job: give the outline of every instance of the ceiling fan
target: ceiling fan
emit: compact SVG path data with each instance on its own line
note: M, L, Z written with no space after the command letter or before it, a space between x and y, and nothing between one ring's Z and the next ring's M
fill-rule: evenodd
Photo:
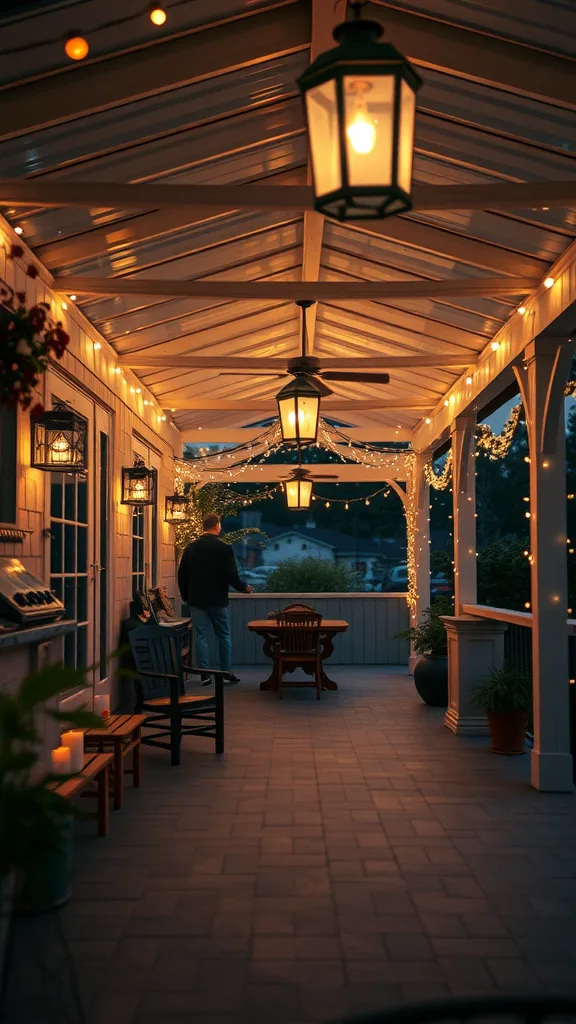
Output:
M295 480L305 480L313 482L319 480L326 479L335 480L339 479L338 474L316 474L303 466L299 463L294 469L288 477L281 478L281 482Z
M388 384L390 379L389 373L340 370L331 370L323 371L321 361L315 356L307 354L306 310L314 304L314 300L296 300L296 304L302 311L301 355L288 360L286 373L308 377L312 379L322 396L327 396L334 393L323 381L339 381L357 383ZM249 374L254 377L254 370L222 371L218 376ZM274 371L264 370L256 374L260 376L270 376L274 379L281 379L285 374L279 374Z

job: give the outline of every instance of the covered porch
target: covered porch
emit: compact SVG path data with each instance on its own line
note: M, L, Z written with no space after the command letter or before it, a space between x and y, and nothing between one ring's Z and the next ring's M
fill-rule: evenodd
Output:
M571 795L538 794L528 786L529 766L525 758L494 758L484 737L455 738L442 725L442 711L422 705L406 669L336 666L332 670L340 688L316 702L312 691L287 691L284 701L257 689L263 668L243 669L241 687L229 693L227 708L227 757L219 760L200 740L186 741L182 766L172 770L162 752L146 751L142 789L130 792L123 812L114 816L108 840L81 839L72 902L62 913L91 1024L184 1024L249 1024L272 1021L308 1024L438 997L573 991L576 927L576 826ZM15 1024L35 1022L34 1006L24 1001L9 1019ZM33 985L25 999L39 998ZM29 929L48 927L37 920Z

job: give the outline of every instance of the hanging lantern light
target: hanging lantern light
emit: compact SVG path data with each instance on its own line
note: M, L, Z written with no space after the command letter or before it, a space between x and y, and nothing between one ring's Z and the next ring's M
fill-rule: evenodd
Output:
M165 504L165 513L164 520L168 523L178 523L186 521L190 518L190 510L188 498L182 494L174 494L166 497Z
M384 30L379 23L361 17L362 2L352 3L354 18L337 26L333 34L339 45L319 55L298 80L304 100L314 183L315 207L319 212L340 221L382 218L410 210L416 94L423 81L410 63L392 44L378 41Z
M55 402L53 409L31 419L31 467L47 471L70 472L84 472L87 467L87 420L79 415L62 402Z
M314 444L317 439L321 392L313 378L304 373L297 373L295 377L276 394L283 442L294 442L300 444Z
M304 510L310 507L312 496L312 481L308 476L308 471L299 466L293 473L291 478L284 481L284 486L286 495L287 507L292 510Z
M147 468L141 456L135 455L133 467L122 467L122 494L121 503L133 506L155 505L156 501L157 479L157 470Z

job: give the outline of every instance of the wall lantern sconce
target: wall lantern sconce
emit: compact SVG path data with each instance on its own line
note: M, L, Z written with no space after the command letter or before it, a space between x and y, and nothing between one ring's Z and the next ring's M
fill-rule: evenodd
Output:
M177 524L186 521L190 518L190 508L188 498L182 494L174 494L166 497L165 502L165 514L164 518L165 522Z
M317 438L320 406L321 391L311 377L304 373L297 373L293 380L289 381L276 395L283 442L291 442L306 445L315 443Z
M379 22L361 18L362 2L351 3L355 16L336 27L333 33L337 46L319 55L298 80L304 101L313 174L316 211L340 221L383 218L410 210L416 94L423 81L410 63L392 44L379 41L384 31Z
M312 496L312 481L309 477L309 471L299 467L293 471L292 477L284 481L284 485L286 496L287 507L292 510L304 510L310 507Z
M122 494L121 503L133 506L144 506L156 504L157 480L157 470L147 468L141 456L135 455L133 467L122 467Z
M79 415L62 402L54 402L53 409L31 418L31 464L33 468L55 472L84 472L87 467L87 420Z

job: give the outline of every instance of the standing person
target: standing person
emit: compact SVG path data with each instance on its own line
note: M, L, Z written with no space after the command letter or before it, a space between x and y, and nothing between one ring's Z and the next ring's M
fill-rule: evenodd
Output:
M219 539L221 520L217 514L207 514L203 521L203 534L185 548L178 571L178 583L182 600L189 605L196 636L196 661L199 668L209 667L208 640L209 629L213 628L218 644L220 669L227 673L227 681L236 683L240 681L232 672L230 623L228 610L229 586L240 592L250 593L253 589L239 578L233 548ZM205 686L210 682L211 676L202 676L202 682Z

